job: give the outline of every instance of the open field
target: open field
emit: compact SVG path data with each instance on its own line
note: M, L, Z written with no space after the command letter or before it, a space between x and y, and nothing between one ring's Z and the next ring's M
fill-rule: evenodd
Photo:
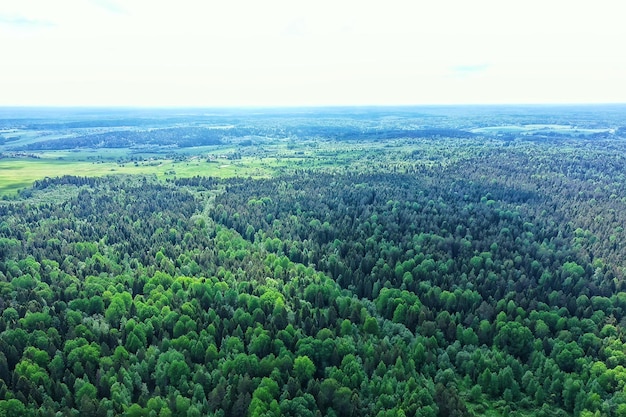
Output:
M72 161L42 158L40 159L6 159L0 160L0 195L8 195L13 194L20 189L30 186L34 181L48 177L56 177L65 175L88 176L99 176L120 174L145 175L155 174L159 178L164 178L201 176L230 177L234 176L253 177L260 177L270 175L275 164L270 161L262 164L250 159L235 162L229 161L215 161L207 162L203 160L177 161L170 159L161 159L135 163L91 162L76 160Z
M311 170L331 172L353 171L376 172L391 163L402 171L417 164L427 166L463 158L471 149L485 147L477 141L454 143L444 140L436 144L421 140L394 140L385 142L370 141L361 143L325 141L317 142L315 146L277 141L269 142L257 147L188 148L174 152L138 151L134 149L85 149L70 151L42 151L0 159L0 196L10 196L40 179L65 175L88 176L98 176L122 174L131 175L154 175L159 179L191 177L195 176L261 178L298 170Z

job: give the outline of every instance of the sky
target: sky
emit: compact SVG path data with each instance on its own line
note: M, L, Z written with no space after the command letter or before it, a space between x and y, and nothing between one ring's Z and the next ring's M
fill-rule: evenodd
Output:
M171 107L381 105L537 103L626 103L626 28L619 0L580 1L576 0L429 0L358 0L231 0L227 1L197 0L0 0L0 106L146 106Z

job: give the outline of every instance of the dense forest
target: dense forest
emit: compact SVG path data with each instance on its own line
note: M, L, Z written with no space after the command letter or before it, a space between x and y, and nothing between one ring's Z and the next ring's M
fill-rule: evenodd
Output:
M477 139L472 135L443 140L435 134L417 148L392 148L365 164L325 170L294 167L268 179L199 177L159 179L153 176L62 177L41 179L16 198L0 203L0 417L104 416L313 416L621 416L626 415L626 306L624 225L626 221L626 163L620 139L594 137L542 140ZM446 149L453 156L434 160L425 147L443 155Z
M155 129L143 131L124 130L51 140L44 140L14 148L18 150L69 149L80 148L126 148L134 146L156 145L161 146L170 146L174 145L184 147L194 146L215 145L222 144L221 139L224 135L219 129L197 128L186 127L188 128L173 128ZM230 135L242 135L246 133L239 130L233 131L229 130Z

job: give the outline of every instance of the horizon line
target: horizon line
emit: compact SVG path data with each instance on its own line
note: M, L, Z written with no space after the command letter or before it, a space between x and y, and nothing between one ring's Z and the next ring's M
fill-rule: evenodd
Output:
M49 105L16 105L0 104L0 109L122 109L126 110L137 109L169 110L186 109L288 109L343 108L400 108L423 107L518 107L522 106L535 107L562 106L567 107L572 106L622 106L626 105L626 101L620 102L593 102L521 102L517 103L513 102L499 103L427 103L405 104L301 104L290 105L288 104L280 105L166 105L115 105L97 104L73 105L69 104L57 105L53 104Z

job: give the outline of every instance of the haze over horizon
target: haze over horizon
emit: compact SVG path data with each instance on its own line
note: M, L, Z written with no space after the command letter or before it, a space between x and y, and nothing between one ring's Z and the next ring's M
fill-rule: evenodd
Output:
M0 6L0 41L4 57L0 72L0 106L247 107L368 105L626 103L626 55L619 53L626 29L621 22L620 4L614 0L593 3L556 0L546 4L537 0L516 3L481 0L472 2L448 1L424 4L401 0L383 5L356 1L301 3L290 1L256 2L241 0L215 5L196 0L165 4L145 1L88 0L30 1L5 0Z

